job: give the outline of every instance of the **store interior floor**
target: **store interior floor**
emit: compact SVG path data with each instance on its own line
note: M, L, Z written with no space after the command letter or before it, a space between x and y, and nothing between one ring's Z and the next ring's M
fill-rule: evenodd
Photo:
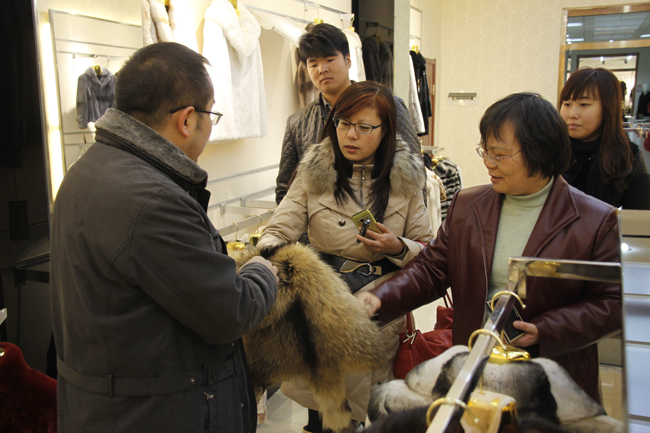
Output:
M267 418L263 423L258 425L257 432L262 433L302 433L308 418L307 410L284 395L279 389L267 400ZM609 415L623 421L621 393L621 385L622 381L620 367L601 365L601 377L604 406ZM438 305L444 305L442 300L422 307L414 311L416 322L416 327L421 330L432 330L436 321L436 309Z

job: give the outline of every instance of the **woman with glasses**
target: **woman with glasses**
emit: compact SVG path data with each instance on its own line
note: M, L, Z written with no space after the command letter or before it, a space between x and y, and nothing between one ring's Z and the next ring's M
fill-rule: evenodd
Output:
M560 112L568 127L569 134L571 138L572 160L568 170L564 175L569 184L613 206L628 209L650 210L650 177L641 152L636 144L630 142L623 129L621 117L621 89L617 77L605 68L584 68L572 73L561 92L560 101Z
M342 275L353 293L367 290L376 285L416 256L433 235L423 200L422 187L426 179L421 160L402 145L396 137L396 110L394 97L388 89L375 82L367 81L353 84L342 93L333 107L321 135L321 141L311 147L302 160L287 194L273 215L258 244L261 249L295 240L307 229L311 246L319 251L323 259ZM372 384L392 379L392 362L399 344L399 333L405 321L399 320L384 327L386 347L384 368L352 377L347 382L348 398L353 420L364 421ZM314 410L319 409L306 388L294 383L282 385L284 393L304 406ZM364 209L370 210L381 233L365 229L365 236L361 236L351 217ZM312 412L306 431L315 432L320 430L317 412Z
M520 256L591 261L616 262L620 261L616 209L568 185L561 175L570 162L571 152L566 124L552 105L536 94L522 93L508 96L489 107L480 122L481 141L478 152L484 163L491 184L461 190L456 195L436 239L392 278L373 290L359 295L360 301L368 303L381 321L391 320L443 296L450 285L454 300L453 343L466 345L473 331L483 326L489 312L487 306L497 292L505 290L508 280L508 256ZM563 366L578 385L595 400L600 402L597 341L619 330L621 325L621 297L619 284L543 278L528 278L526 308L519 310L522 320L514 321L514 328L524 332L510 344L526 348L533 357L551 358Z

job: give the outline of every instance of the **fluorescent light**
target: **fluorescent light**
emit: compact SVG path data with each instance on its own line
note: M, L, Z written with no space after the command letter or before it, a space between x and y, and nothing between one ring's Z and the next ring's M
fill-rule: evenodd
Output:
M566 41L571 42L583 42L584 40L584 38L572 38L574 39L569 39Z
M578 27L583 26L583 23L579 22L572 22L567 24L567 27Z
M643 35L639 36L643 38L650 37L650 34L642 34Z

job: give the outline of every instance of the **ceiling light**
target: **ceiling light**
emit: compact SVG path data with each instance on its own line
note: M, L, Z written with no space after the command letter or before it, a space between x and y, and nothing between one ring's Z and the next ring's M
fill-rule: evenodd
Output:
M614 40L610 40L609 42L614 42Z
M644 38L650 37L650 34L643 34L639 37Z
M568 39L569 44L571 42L583 42L584 40L584 38L574 38L572 39Z
M578 27L583 26L583 23L579 22L572 22L567 24L567 27Z

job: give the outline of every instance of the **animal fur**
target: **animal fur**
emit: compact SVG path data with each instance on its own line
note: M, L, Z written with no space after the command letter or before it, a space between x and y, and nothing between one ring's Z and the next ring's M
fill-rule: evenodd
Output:
M623 432L623 424L607 415L602 407L587 395L570 377L565 370L552 360L540 358L525 362L516 362L500 365L487 363L483 375L483 389L511 396L516 400L519 419L533 425L549 424L559 428L555 430L542 429L538 431L566 431L572 433L600 433ZM369 417L375 426L367 432L399 432L389 427L403 424L387 419L394 416L403 419L404 415L387 415L396 412L410 410L410 417L419 416L421 410L416 410L431 404L434 400L445 396L459 372L468 355L468 348L464 346L453 346L441 355L417 366L408 374L405 380L395 380L379 386L373 391L368 410ZM409 422L419 423L418 419Z
M279 284L276 301L267 316L254 331L244 337L244 345L258 401L266 388L275 383L298 378L304 380L310 388L322 414L324 427L341 431L351 423L350 409L346 401L346 389L344 378L346 374L371 370L381 366L383 345L380 340L379 329L369 318L367 311L350 292L348 287L328 265L321 261L313 248L302 244L288 244L265 252L265 256L278 268ZM235 257L239 267L259 252L252 247Z

